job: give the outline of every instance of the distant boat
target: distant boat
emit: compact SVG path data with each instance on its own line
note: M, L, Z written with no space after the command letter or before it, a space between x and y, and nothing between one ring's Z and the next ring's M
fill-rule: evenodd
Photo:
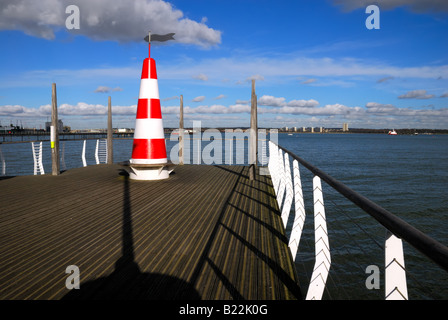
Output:
M397 135L397 133L393 128L393 130L388 132L388 135Z
M292 136L294 134L289 133L288 135Z

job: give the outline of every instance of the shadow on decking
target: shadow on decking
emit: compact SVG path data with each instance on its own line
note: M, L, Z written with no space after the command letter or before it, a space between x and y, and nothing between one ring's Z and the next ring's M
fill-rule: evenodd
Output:
M122 231L122 256L115 264L115 270L109 276L100 278L80 284L80 289L73 289L62 299L96 300L94 299L109 300L117 299L124 300L128 299L137 300L149 299L156 300L195 300L212 298L216 293L213 288L202 288L203 292L199 292L195 289L203 276L205 269L211 270L213 276L217 278L233 300L253 299L253 297L245 296L246 292L240 290L252 284L248 283L243 285L234 278L229 278L229 273L219 261L214 259L216 252L212 252L213 245L218 239L218 233L225 234L227 239L232 238L241 246L246 248L263 263L288 290L291 296L297 299L302 298L298 284L282 267L276 260L257 247L231 227L224 222L226 215L229 211L234 212L247 221L251 221L265 230L274 238L285 244L286 237L267 222L263 221L253 212L232 200L235 197L242 197L247 202L254 203L258 211L262 206L269 212L279 215L278 209L272 207L269 200L260 201L249 195L253 192L262 192L266 196L273 196L261 189L257 183L247 182L248 177L245 168L232 169L224 166L215 166L218 168L232 174L236 175L235 183L230 190L228 197L224 202L212 230L205 243L190 278L189 282L163 274L149 273L142 273L138 265L135 261L134 250L134 238L132 222L132 208L130 199L129 180L127 174L121 173L124 177L123 192ZM238 262L239 257L230 254L231 259L235 259L230 264ZM264 279L259 279L258 286L265 286ZM243 186L245 191L240 191Z
M191 284L178 278L161 274L149 273L142 273L138 265L135 261L134 252L132 217L129 189L129 178L126 172L119 173L124 176L123 199L122 236L122 256L115 264L115 270L111 275L80 284L80 289L73 289L61 299L74 300L139 300L199 300L200 296Z

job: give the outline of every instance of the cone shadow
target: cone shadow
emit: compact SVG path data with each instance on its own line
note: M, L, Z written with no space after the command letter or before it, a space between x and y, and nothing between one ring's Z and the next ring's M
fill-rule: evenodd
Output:
M200 296L194 288L192 284L178 278L156 273L143 273L138 265L135 261L134 250L134 242L132 220L132 215L129 186L129 175L121 173L124 177L123 192L122 235L122 257L116 261L114 272L108 276L100 278L80 284L80 289L72 289L68 294L63 297L63 300L199 300Z

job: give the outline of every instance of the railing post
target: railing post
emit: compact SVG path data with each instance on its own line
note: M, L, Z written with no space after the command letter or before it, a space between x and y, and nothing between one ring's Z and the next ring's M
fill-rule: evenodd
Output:
M278 190L278 176L277 171L278 165L277 161L278 153L278 149L276 145L270 141L269 142L269 161L268 166L275 193L277 194Z
M34 175L37 175L39 171L41 175L42 174L45 174L43 165L42 160L42 142L40 142L38 146L35 146L34 142L31 142L32 146L33 157L34 163Z
M111 98L109 95L108 100L108 120L107 139L107 164L113 164L113 138L112 119L112 111L111 102Z
M281 212L283 202L284 190L285 192L284 172L283 151L279 149L278 151L277 162L277 173L279 177L278 180L279 180L278 184L277 197L277 202L280 210Z
M290 154L286 153L284 155L284 177L285 193L285 197L284 204L282 210L281 216L284 226L285 230L286 228L291 209L292 202L293 196L293 189L291 177L291 173L289 155Z
M256 173L256 169L258 166L257 161L258 161L257 157L258 149L257 144L258 146L258 136L257 113L257 97L255 93L255 81L253 78L252 81L251 106L251 125L250 129L249 152L249 176L250 180L255 180Z
M82 156L82 162L84 167L88 166L87 165L85 156L86 146L86 141L85 139L83 143Z
M95 156L96 164L99 164L99 139L96 140Z
M183 100L183 95L180 95L180 110L179 129L179 153L178 151L179 159L179 165L183 165L184 163L184 129Z
M32 148L33 159L34 167L34 175L37 175L37 165L38 167L37 161L38 161L36 157L36 152L34 142L31 142Z
M1 149L1 145L0 147L0 160L2 168L2 170L1 170L3 177L6 173L6 163Z
M314 176L313 181L314 216L315 238L315 263L308 290L306 300L320 300L323 294L331 263L331 259L325 212L322 190L321 180L318 176Z
M305 220L305 211L303 195L300 173L298 161L294 159L293 164L294 188L295 210L295 215L292 229L288 246L290 248L293 260L295 260L299 246L300 241L303 228Z
M56 83L52 83L52 113L51 117L52 123L50 128L51 132L51 139L52 161L52 175L59 175L60 173L59 145L59 130L58 128L59 124L57 110L57 102Z
M402 241L394 235L388 230L386 231L385 252L385 300L408 300L407 283Z

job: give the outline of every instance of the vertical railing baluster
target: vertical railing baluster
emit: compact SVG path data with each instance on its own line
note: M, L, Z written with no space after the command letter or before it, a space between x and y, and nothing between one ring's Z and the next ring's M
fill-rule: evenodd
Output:
M321 179L316 175L313 179L314 218L315 236L315 263L306 298L308 300L320 300L323 294L331 263L331 259L325 212L321 183Z
M32 146L33 159L34 165L34 175L37 175L40 171L40 174L45 174L42 161L42 142L39 143L39 146L35 146L34 142L31 142Z
M1 175L6 175L6 164L5 159L2 152L1 147L0 145L0 160L2 169L1 170Z
M284 203L281 213L282 211L281 216L284 226L285 230L286 228L289 216L290 215L293 196L293 189L291 177L291 173L289 155L290 154L286 153L284 155L284 174L285 196Z
M269 161L268 165L269 171L273 185L275 193L277 194L278 190L278 175L277 171L278 167L277 159L278 155L278 150L276 145L270 141L269 142Z
M99 149L98 151L99 147L99 140L96 140L95 156L96 164L99 164L99 158L98 153Z
M86 148L86 141L85 139L83 143L82 156L81 155L83 166L86 167L87 165L85 156Z
M40 172L41 174L45 174L43 164L42 157L43 159L43 147L42 142L40 142L39 151L39 166Z
M385 300L408 300L407 284L403 250L402 240L398 238L389 231L386 231L385 252Z
M283 151L279 149L278 152L278 156L277 160L278 166L278 173L279 179L277 197L277 202L281 213L282 210L283 204L283 199L285 191L285 172L284 168Z
M293 164L294 188L295 211L295 215L290 237L288 246L290 248L293 260L295 260L297 253L305 220L305 211L303 195L302 186L299 167L298 161L294 159Z

